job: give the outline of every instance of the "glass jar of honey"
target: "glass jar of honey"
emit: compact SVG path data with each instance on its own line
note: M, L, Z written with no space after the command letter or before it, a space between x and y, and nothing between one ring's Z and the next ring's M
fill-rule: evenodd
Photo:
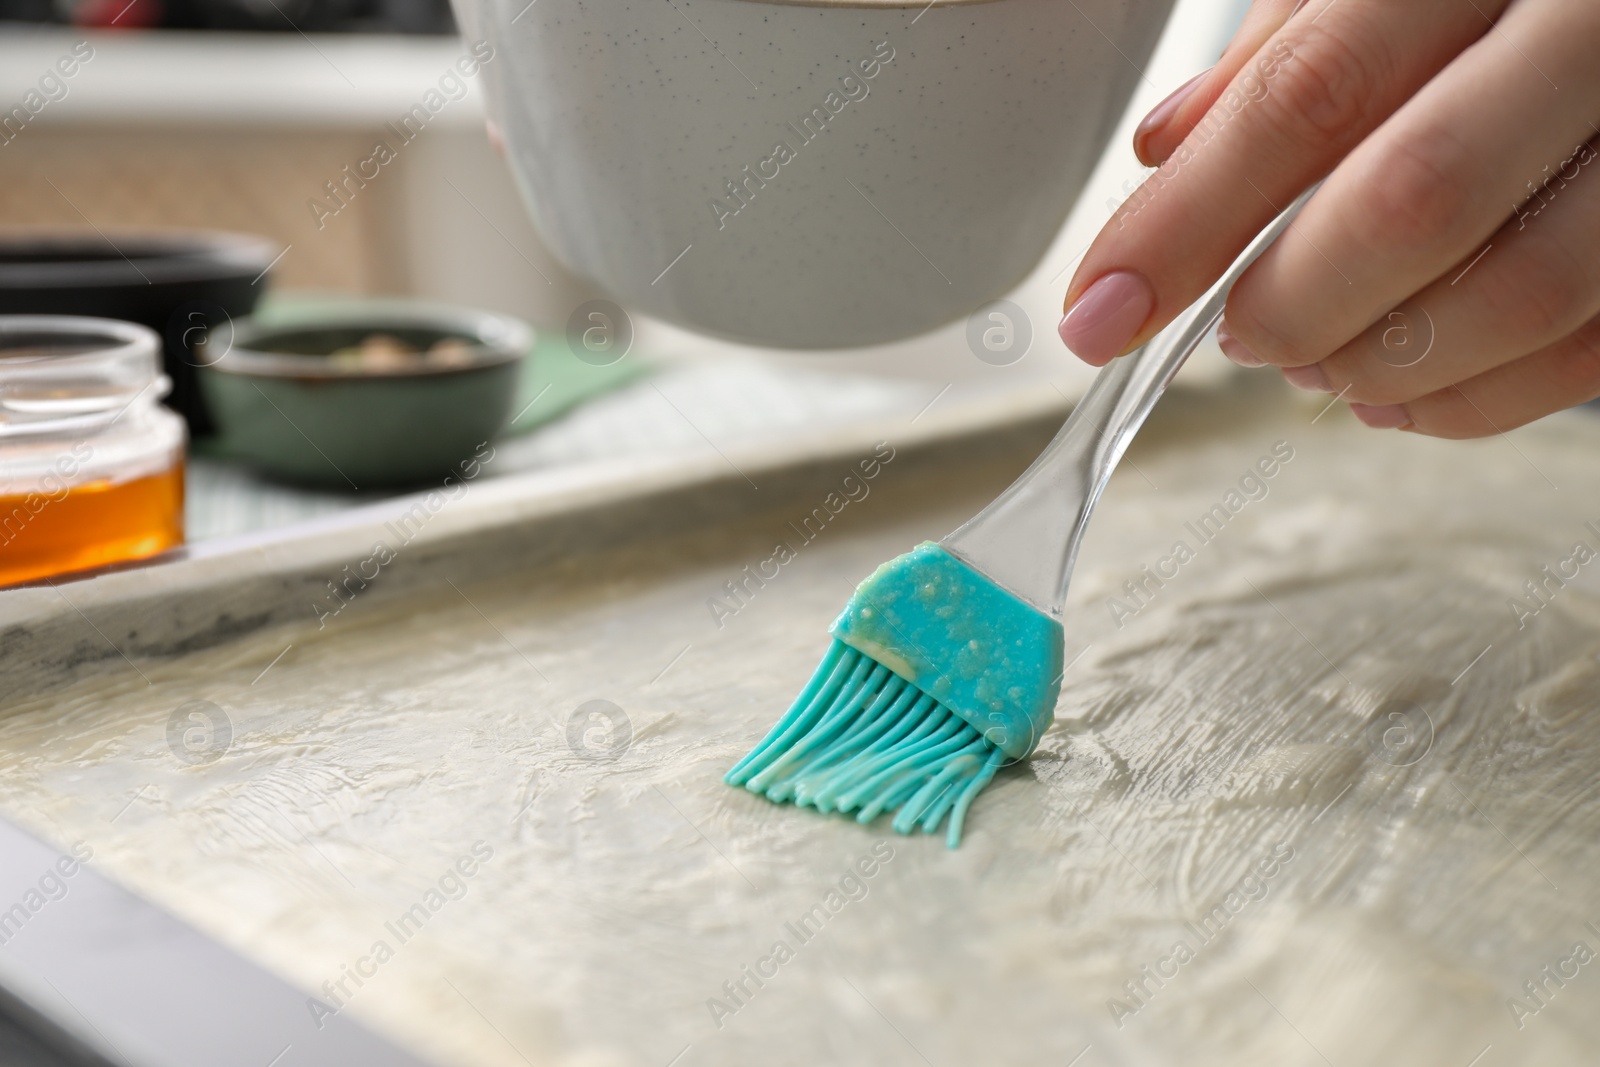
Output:
M58 316L0 316L0 587L152 555L182 543L185 428L181 418L159 405L171 382L161 373L159 336L141 325L104 319Z

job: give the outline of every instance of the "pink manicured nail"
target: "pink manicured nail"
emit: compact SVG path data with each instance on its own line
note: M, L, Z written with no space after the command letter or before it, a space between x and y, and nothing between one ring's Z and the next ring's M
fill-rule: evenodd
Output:
M1289 383L1297 388L1311 392L1333 392L1325 373L1319 364L1312 364L1307 366L1284 368L1281 373Z
M1357 418L1368 427L1379 429L1398 429L1410 426L1413 421L1404 405L1370 405L1352 402L1349 406Z
M1231 334L1227 327L1226 319L1218 323L1216 338L1219 346L1227 358L1241 367L1254 368L1266 365L1265 361L1258 358Z
M1061 321L1058 330L1061 339L1075 354L1091 365L1102 366L1125 351L1146 321L1155 305L1155 295L1148 281L1140 274L1130 271L1115 271L1099 278L1076 301Z
M1163 127L1170 121L1186 99L1190 96L1199 84L1210 72L1208 68L1179 87L1152 109L1136 128L1134 140L1136 146L1151 134Z

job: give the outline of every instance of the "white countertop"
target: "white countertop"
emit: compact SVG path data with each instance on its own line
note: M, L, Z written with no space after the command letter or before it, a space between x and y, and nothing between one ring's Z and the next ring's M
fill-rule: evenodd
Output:
M456 37L355 35L239 34L194 31L86 32L54 27L40 30L9 28L0 32L0 110L10 111L77 41L87 40L95 52L66 83L68 94L47 104L37 119L49 125L99 125L126 121L168 124L256 124L276 126L365 126L394 120L433 87L465 49ZM440 110L433 121L475 127L483 122L482 98L473 78L468 78L469 93Z

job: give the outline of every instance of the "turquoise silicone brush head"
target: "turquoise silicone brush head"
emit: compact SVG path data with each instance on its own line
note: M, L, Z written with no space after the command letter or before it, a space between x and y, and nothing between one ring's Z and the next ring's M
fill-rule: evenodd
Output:
M926 543L884 565L861 585L831 628L833 643L796 701L762 741L725 775L725 780L776 801L855 815L863 823L892 810L896 832L935 831L948 814L947 845L958 846L967 810L1002 765L1030 755L1051 721L1062 677L1063 631L1059 620L1077 551L1090 514L1133 436L1188 355L1219 319L1233 283L1315 193L1313 186L1263 232L1207 293L1139 352L1107 364L1057 436L1023 475L980 514L938 544Z
M1060 681L1063 643L1060 622L998 586L931 541L881 566L860 586L830 630L834 640L806 688L764 741L727 774L725 780L781 802L852 814L862 823L893 810L895 830L933 832L949 814L948 845L958 845L967 808L1004 762L1026 756L1052 717Z

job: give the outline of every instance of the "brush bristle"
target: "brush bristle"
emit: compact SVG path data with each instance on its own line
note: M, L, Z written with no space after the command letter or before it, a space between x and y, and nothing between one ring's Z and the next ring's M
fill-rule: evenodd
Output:
M835 639L806 687L770 733L725 776L725 781L780 802L791 802L823 812L853 812L862 824L889 810L897 812L892 827L899 833L934 832L949 814L948 847L958 846L967 809L1005 761L1006 756L957 714L866 655Z

